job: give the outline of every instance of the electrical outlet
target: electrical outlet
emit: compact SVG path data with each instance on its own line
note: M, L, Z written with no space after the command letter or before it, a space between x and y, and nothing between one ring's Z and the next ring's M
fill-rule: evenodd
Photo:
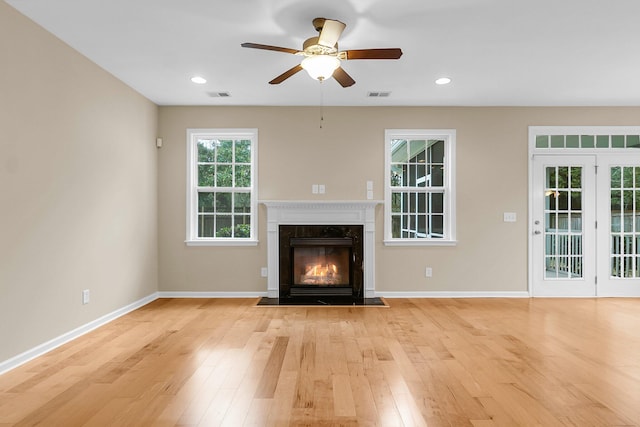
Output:
M319 194L325 194L325 186L324 184L320 184L318 187L319 191Z
M90 301L90 290L87 289L82 291L82 303L84 304L88 304Z
M261 277L268 277L268 271L267 267L262 267L260 271Z
M318 189L318 184L312 184L312 194L318 194L318 193L319 187Z
M426 267L425 272L425 277L429 278L432 277L433 273L433 271L431 267Z

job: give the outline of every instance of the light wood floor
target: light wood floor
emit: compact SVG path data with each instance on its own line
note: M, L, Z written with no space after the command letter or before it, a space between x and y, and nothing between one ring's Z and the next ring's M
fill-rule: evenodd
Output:
M389 307L256 307L254 299L162 299L154 302L0 377L0 425L89 426L376 426L621 426L640 425L640 299L389 299Z

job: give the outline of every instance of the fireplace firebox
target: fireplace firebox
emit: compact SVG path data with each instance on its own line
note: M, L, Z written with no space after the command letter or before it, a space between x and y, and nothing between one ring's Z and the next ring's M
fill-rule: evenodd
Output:
M279 274L280 280L279 299L298 300L325 298L339 298L352 300L355 304L364 301L363 282L363 227L359 225L279 225Z

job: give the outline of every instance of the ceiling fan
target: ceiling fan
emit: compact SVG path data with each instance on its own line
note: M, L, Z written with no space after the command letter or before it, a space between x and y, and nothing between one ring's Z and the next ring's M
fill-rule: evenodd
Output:
M347 25L339 21L323 18L316 18L312 21L314 27L320 34L316 37L312 37L303 42L303 50L253 43L242 43L241 47L269 50L303 56L301 63L286 71L269 82L271 84L278 84L304 69L308 72L311 77L322 82L328 78L332 77L343 87L350 87L356 82L340 65L342 60L373 59L400 59L403 50L397 48L365 49L339 51L337 41Z

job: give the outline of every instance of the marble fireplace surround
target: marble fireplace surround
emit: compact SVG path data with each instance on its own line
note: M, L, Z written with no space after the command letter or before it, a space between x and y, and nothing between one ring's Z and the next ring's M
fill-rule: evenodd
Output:
M374 200L358 201L305 201L281 200L279 201L260 201L267 209L267 265L268 269L267 284L267 297L272 298L279 298L279 237L279 225L363 225L364 298L375 298L375 207L383 202Z

